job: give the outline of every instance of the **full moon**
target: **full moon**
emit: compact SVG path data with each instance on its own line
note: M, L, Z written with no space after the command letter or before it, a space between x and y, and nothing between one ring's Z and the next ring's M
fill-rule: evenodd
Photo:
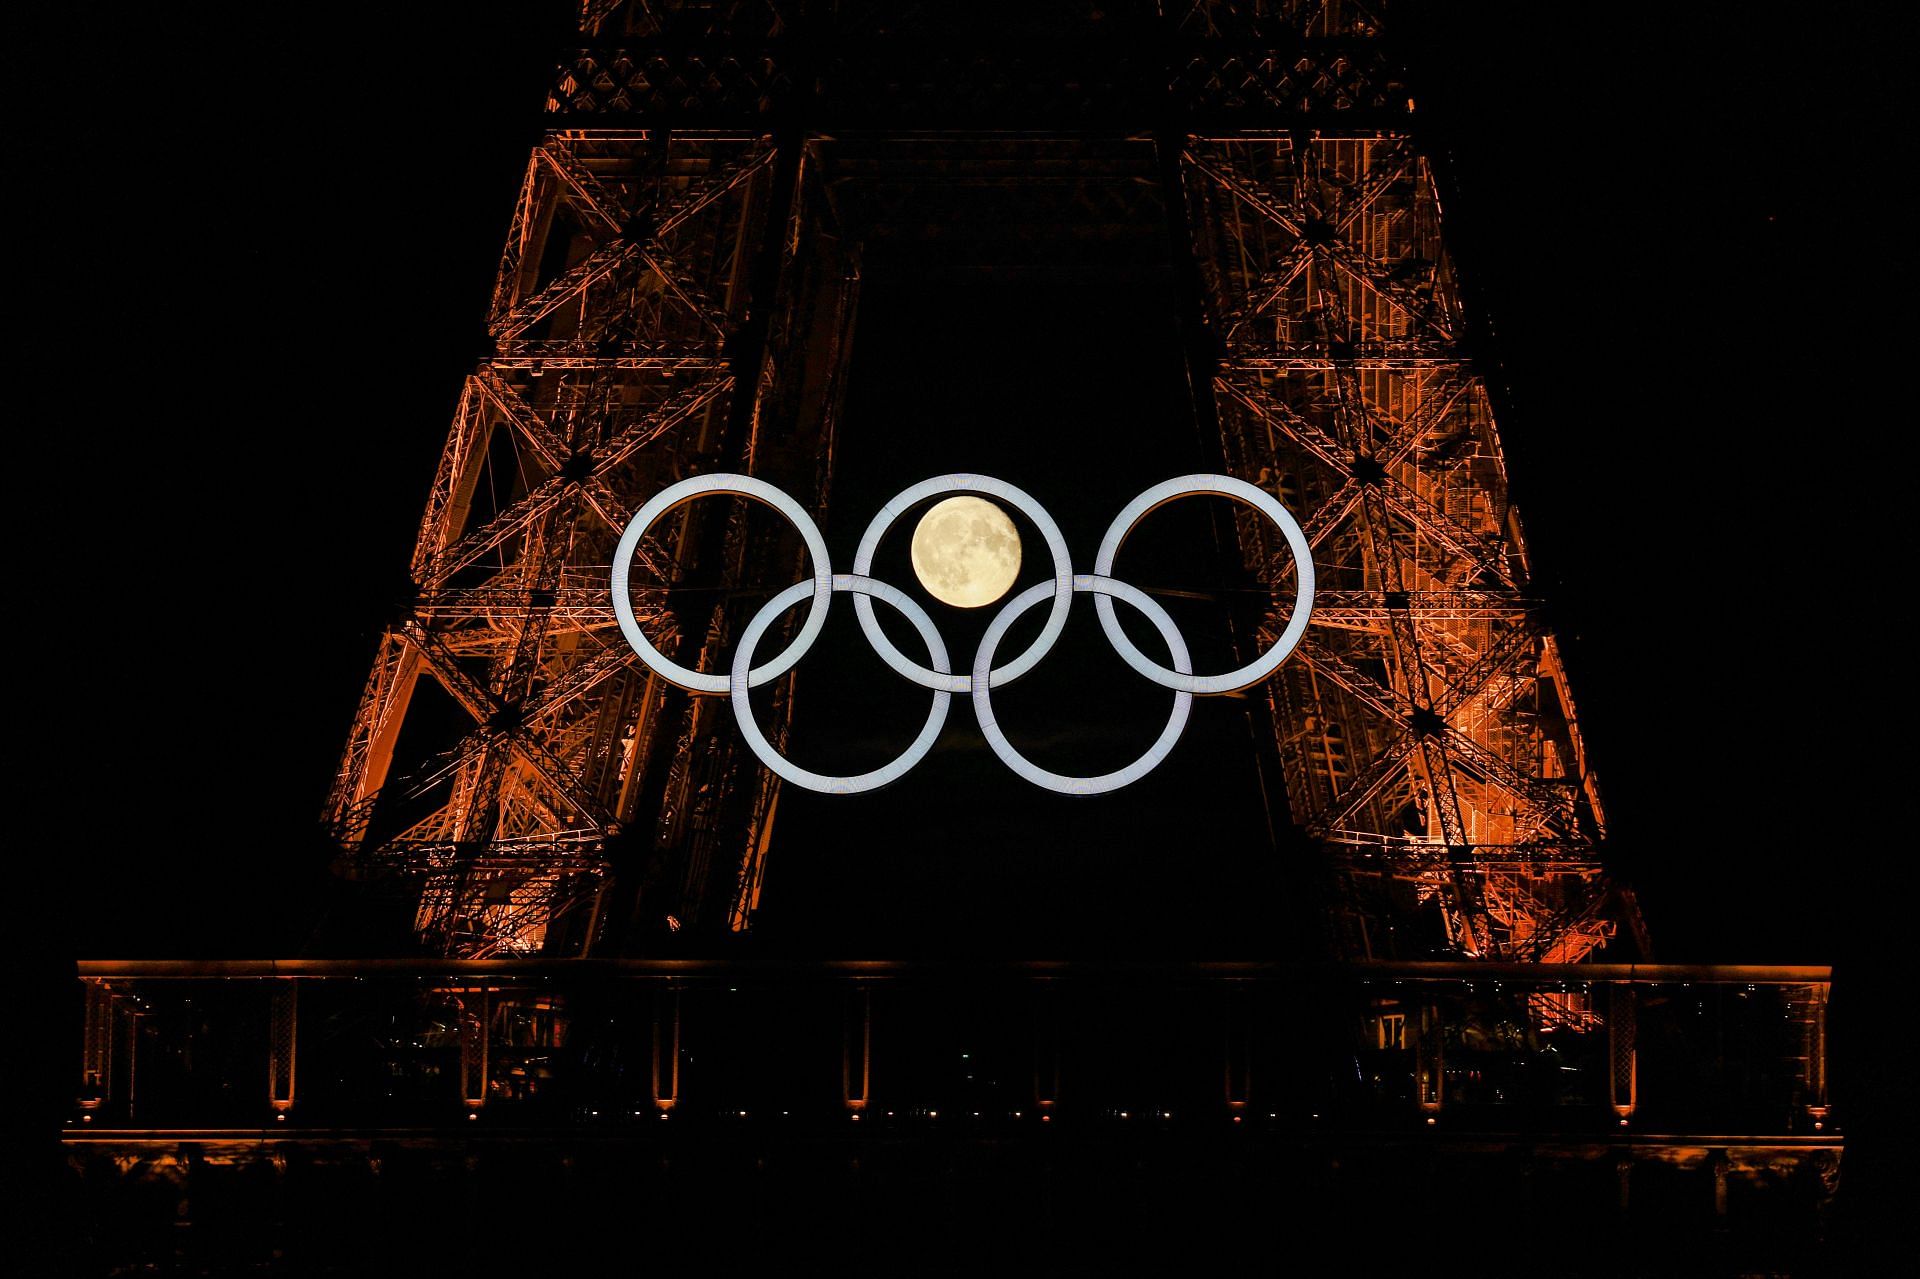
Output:
M942 602L961 608L979 608L999 600L1016 581L1021 562L1021 543L1017 529L1006 513L993 503L974 496L956 496L938 502L920 519L912 538L910 552L913 571L927 591Z

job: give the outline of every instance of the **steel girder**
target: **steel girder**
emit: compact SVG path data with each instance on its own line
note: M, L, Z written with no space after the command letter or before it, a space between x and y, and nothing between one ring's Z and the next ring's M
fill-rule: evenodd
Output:
M1307 645L1266 694L1289 805L1341 865L1352 952L1409 956L1440 952L1567 960L1591 955L1614 926L1596 852L1605 821L1555 641L1541 620L1485 386L1462 349L1465 320L1443 240L1433 175L1406 127L1413 103L1382 47L1381 5L1348 0L1022 5L983 21L973 8L744 0L695 5L587 1L547 105L554 128L531 155L490 307L491 352L467 383L433 484L411 565L418 593L381 643L328 806L335 831L365 866L403 866L423 882L419 926L440 950L474 954L548 946L546 922L592 896L626 825L644 891L675 913L745 927L756 901L777 789L708 729L706 708L643 678L623 652L597 583L619 527L647 491L694 468L758 468L823 505L860 265L842 225L907 216L828 173L904 145L924 164L999 129L1082 149L1121 137L1173 139L1165 169L1189 234L1212 343L1208 376L1226 469L1270 488L1303 518L1320 567L1321 601ZM636 607L658 644L710 666L737 620L723 604L673 589L691 569L725 578L765 551L738 518L663 526L643 547ZM1120 217L1138 175L1088 181L1085 173L1010 204L1063 225ZM402 733L424 675L471 727L425 748ZM1239 545L1251 573L1286 599L1290 564L1252 519L1239 521ZM778 246L770 282L751 288L753 244ZM1022 182L988 177L980 209ZM784 700L767 720L780 743Z
M773 779L735 776L739 761L705 759L699 711L649 678L619 635L605 590L612 549L625 523L649 493L682 474L736 463L747 448L727 431L740 384L733 343L748 314L747 270L770 210L771 136L762 131L697 136L636 131L553 131L531 152L488 318L495 349L468 378L430 490L411 564L415 594L383 638L328 802L327 819L355 867L411 875L421 888L415 926L432 948L461 956L545 949L552 920L595 899L611 863L609 845L639 815L641 778L657 772L667 814L700 808L703 775L722 773L720 790L770 791ZM641 546L634 599L642 623L667 650L706 643L728 624L710 592L676 606L673 593L693 574L724 580L740 571L743 536L736 512L715 547L692 522L670 517ZM749 830L648 817L642 859L686 841L754 842ZM406 732L424 675L466 726L433 741ZM670 904L680 918L698 913L707 883L694 875ZM591 945L591 929L568 933L567 947Z
M1302 516L1326 596L1297 662L1276 681L1270 699L1293 815L1348 867L1349 947L1362 954L1461 953L1578 961L1612 935L1598 847L1605 821L1550 636L1538 612L1486 390L1461 343L1463 323L1431 170L1404 132L1315 129L1276 134L1187 134L1180 169L1210 320L1222 347L1213 387L1229 466L1271 488ZM1292 565L1260 525L1247 519L1240 530L1251 567L1285 599ZM1439 925L1421 933L1428 910Z

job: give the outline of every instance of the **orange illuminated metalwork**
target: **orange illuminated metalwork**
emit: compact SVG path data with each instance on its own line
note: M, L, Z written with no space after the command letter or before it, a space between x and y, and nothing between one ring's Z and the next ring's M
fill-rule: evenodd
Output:
M420 885L417 927L434 948L455 955L589 952L604 943L606 876L618 852L696 932L749 928L759 899L780 781L754 766L710 700L685 698L649 676L623 644L601 585L619 533L647 495L693 473L749 470L822 510L832 477L836 423L860 275L857 215L877 173L980 173L1008 200L1062 189L1021 174L1051 173L1094 156L1156 172L1201 336L1192 358L1202 430L1218 434L1222 468L1299 512L1319 571L1319 607L1295 661L1260 693L1285 805L1339 868L1338 952L1357 957L1450 955L1576 963L1618 938L1647 950L1631 895L1608 883L1597 850L1606 830L1599 790L1559 651L1534 589L1485 382L1464 350L1465 316L1444 236L1436 177L1410 132L1413 101L1380 46L1370 8L1348 4L1277 6L1271 11L1197 2L1156 18L1167 45L1192 52L1158 91L1150 77L1101 101L1117 122L1111 140L1051 133L1038 115L1022 137L988 137L956 118L946 133L846 142L801 122L776 124L766 113L777 92L801 94L780 121L826 120L841 98L806 98L809 74L776 71L761 87L690 73L674 131L648 122L663 107L663 66L702 56L675 10L588 5L580 13L589 48L561 70L549 104L550 126L532 152L496 282L489 353L469 378L435 477L411 564L418 593L380 645L327 809L351 865L403 873ZM723 603L668 587L696 570L738 581L750 566L799 571L798 556L773 552L734 512L643 538L633 565L635 609L664 652L706 671L737 637L741 619ZM1275 599L1271 624L1241 638L1259 652L1284 628L1291 562L1273 533L1242 512L1237 526L1241 562ZM1244 48L1287 46L1300 51L1232 89ZM777 40L787 32L759 9L731 14L729 38ZM1542 1017L1589 1021L1581 1000L1542 999ZM1083 185L1059 216L1104 216ZM787 714L786 694L775 696L769 735L778 744ZM1188 122L1144 134L1136 122L1171 115ZM1013 113L1019 103L941 109Z

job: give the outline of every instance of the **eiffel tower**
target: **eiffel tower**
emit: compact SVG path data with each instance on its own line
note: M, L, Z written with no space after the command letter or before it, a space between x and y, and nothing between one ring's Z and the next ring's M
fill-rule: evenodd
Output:
M1473 365L1433 167L1415 135L1415 98L1388 57L1377 5L1304 3L1024 11L1004 18L1005 59L946 64L925 49L967 47L957 18L857 6L587 4L515 208L487 322L494 348L467 379L412 553L415 603L380 643L326 812L353 866L418 884L417 932L442 954L596 953L613 884L644 881L673 919L695 929L751 929L775 832L779 782L744 756L716 699L687 697L649 677L620 638L604 588L614 541L641 500L696 471L751 470L822 509L829 501L864 239L910 213L854 198L890 168L1001 174L997 216L1097 223L1115 218L1111 185L1041 181L1035 158L1103 124L1158 187L1181 279L1195 416L1226 471L1264 487L1302 517L1320 570L1320 602L1299 658L1264 689L1277 801L1328 857L1338 885L1341 954L1581 961L1604 948L1623 925L1644 954L1632 899L1609 888L1599 855L1605 816L1557 643L1541 617L1485 382ZM678 534L649 537L639 553L635 609L662 649L699 669L715 664L740 626L739 608L669 585L697 571L737 579L769 550L706 511ZM1293 568L1271 531L1244 517L1235 530L1243 571L1277 603L1246 627L1245 647L1272 641ZM879 119L888 130L853 143L831 130ZM892 64L931 68L919 82L877 79ZM1014 124L1057 131L1008 141L990 136ZM410 724L456 725L427 747Z
M1005 1150L1022 1203L1055 1192L1054 1136L1087 1141L1085 1208L1106 1210L1109 1150L1193 1150L1206 1194L1279 1197L1346 1230L1374 1225L1381 1201L1418 1205L1434 1235L1500 1199L1568 1207L1525 1228L1561 1246L1570 1222L1612 1210L1630 1248L1639 1206L1681 1183L1705 1238L1745 1211L1814 1223L1836 1184L1840 1147L1826 1082L1827 967L1656 965L1633 895L1606 873L1607 818L1558 641L1546 620L1441 210L1446 186L1383 0L899 4L883 0L584 0L522 176L487 315L486 350L463 384L409 559L412 595L379 642L324 812L344 872L403 902L413 944L381 958L85 962L81 1094L66 1138L82 1182L114 1184L128 1169L238 1197L328 1168L340 1214L461 1174L503 1210L552 1187L620 1186L670 1249L683 1177L730 1214L738 1186L773 1183L824 1212L838 1176L884 1199L854 1140L869 1134L944 1162L958 1148ZM1300 520L1318 576L1310 625L1293 658L1240 702L1273 849L1318 887L1323 954L1114 962L1103 954L948 963L879 954L846 961L727 948L776 912L769 878L805 805L743 745L726 698L690 695L652 675L623 637L608 585L620 537L644 502L679 479L728 471L769 481L826 522L877 452L857 423L856 353L887 346L869 315L915 254L957 273L1093 281L1148 263L1197 457L1274 497ZM641 538L630 570L634 618L667 658L701 672L725 671L749 617L808 570L804 548L730 500L685 504ZM1212 524L1222 573L1206 585L1237 666L1271 645L1289 622L1299 566L1271 526L1239 506ZM759 722L776 750L806 745L806 696L778 679ZM250 1163L262 1175L242 1186L204 1171ZM831 1148L832 1177L791 1171Z

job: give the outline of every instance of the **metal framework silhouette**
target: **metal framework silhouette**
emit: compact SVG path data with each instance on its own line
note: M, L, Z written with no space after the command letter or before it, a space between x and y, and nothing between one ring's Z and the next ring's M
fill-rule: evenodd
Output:
M328 802L327 822L357 869L405 875L418 887L417 932L441 954L585 953L617 947L627 898L606 891L621 877L678 927L742 930L752 926L780 788L735 742L720 699L689 698L649 677L620 638L605 589L614 541L639 502L676 478L726 468L769 478L815 510L826 507L865 236L927 214L920 189L873 180L887 173L966 175L970 194L939 217L1094 227L1147 210L1164 222L1184 293L1195 411L1223 470L1273 491L1305 523L1322 579L1317 611L1298 658L1265 686L1272 765L1293 820L1328 852L1339 888L1340 949L1351 957L1581 961L1627 925L1645 954L1631 898L1609 887L1597 853L1606 822L1558 648L1540 613L1484 380L1472 362L1433 166L1413 133L1414 98L1387 54L1381 5L1332 0L961 7L748 0L708 4L584 3L517 201L488 320L493 348L466 379L410 563L418 594L381 641ZM799 557L758 540L738 513L704 502L663 523L641 548L635 611L675 661L716 670L742 617L726 586L795 580ZM1255 517L1235 523L1249 581L1289 599L1290 559ZM1244 649L1263 647L1286 619L1276 613L1246 627ZM777 697L767 730L782 746L787 705ZM1553 1015L1592 1016L1571 997Z
M349 872L399 886L422 954L82 961L78 1092L62 1138L76 1250L108 1270L206 1265L376 1269L570 1257L615 1223L618 1246L710 1253L714 1224L768 1207L755 1237L846 1247L893 1220L924 1250L933 1201L976 1221L1035 1216L1078 1262L1090 1238L1142 1255L1114 1205L1171 1227L1186 1257L1195 1221L1265 1247L1276 1218L1335 1256L1398 1247L1413 1262L1493 1199L1523 1206L1487 1264L1534 1265L1583 1231L1579 1264L1618 1271L1722 1257L1730 1274L1818 1267L1844 1152L1826 1062L1829 966L1653 963L1631 896L1603 873L1604 813L1554 636L1542 615L1460 284L1442 234L1441 181L1374 0L971 0L587 0L526 167L489 312L489 346L463 387L410 560L414 591L381 639L325 811ZM1269 813L1289 817L1332 895L1328 956L779 956L715 943L753 928L783 795L738 737L727 698L690 696L652 676L623 639L608 590L616 542L645 499L688 475L743 471L829 512L862 289L932 261L931 274L1039 271L1046 287L1114 278L1172 306L1205 467L1270 491L1301 521L1319 577L1310 628L1293 658L1246 701ZM680 666L725 670L748 618L807 571L800 542L728 500L675 510L641 542L631 574L639 623ZM1225 579L1211 592L1244 662L1273 642L1294 596L1294 561L1263 518L1217 503ZM782 678L757 722L784 751L792 694ZM470 1219L542 1225L448 1233L450 1194ZM1405 1220L1382 1241L1382 1204Z

